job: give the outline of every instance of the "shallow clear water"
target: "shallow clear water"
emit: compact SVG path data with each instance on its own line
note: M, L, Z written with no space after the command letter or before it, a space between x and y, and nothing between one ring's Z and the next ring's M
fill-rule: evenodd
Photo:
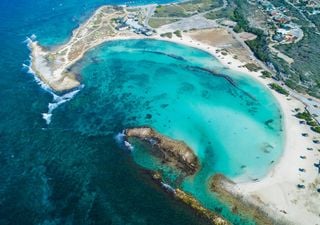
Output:
M117 125L113 121L121 120L122 127L148 125L154 127L160 132L175 139L184 140L208 166L209 171L220 172L231 178L241 176L245 179L261 178L268 170L272 161L276 160L281 153L282 143L282 133L281 114L275 101L267 89L240 74L227 70L220 65L207 53L191 48L167 42L148 40L133 41L108 43L91 52L84 60L82 74L83 82L86 87L82 94L89 92L94 99L92 107L83 106L80 111L84 114L95 113L94 119L102 120L97 125L83 117L79 117L72 126L76 127L82 132L87 132L93 123L97 134L112 131L111 127ZM226 74L233 78L234 84L222 77L215 74ZM200 69L209 68L214 69L214 74Z
M176 139L185 141L196 153L200 159L202 167L200 172L196 176L183 181L182 187L196 196L206 206L216 210L217 204L224 209L224 215L228 218L237 221L226 208L217 201L208 190L207 179L215 173L222 173L231 178L246 180L257 179L266 175L272 163L278 159L283 145L283 140L281 114L275 101L268 90L242 74L238 74L222 67L214 58L207 53L196 49L167 42L148 40L133 40L107 43L90 52L78 66L77 71L82 74L82 81L85 87L76 99L66 106L66 113L58 113L54 116L59 120L65 120L69 127L86 135L91 134L99 135L108 134L114 134L127 127L141 126L146 125L153 127L162 133ZM132 153L136 162L149 169L159 169L160 165L141 148L136 148ZM220 76L216 74L223 74L231 76L234 82ZM177 177L165 168L161 168L168 173L167 177ZM200 68L214 69L215 73L210 73ZM54 121L51 126L56 126Z
M27 63L29 52L24 41L26 37L36 33L39 43L49 46L57 45L67 40L72 30L98 6L109 3L122 4L127 2L97 0L80 3L74 0L62 1L37 1L5 0L0 2L0 39L3 47L0 53L0 119L0 224L201 224L205 224L189 210L171 198L154 184L150 180L132 159L151 164L150 157L144 154L138 157L135 152L132 156L117 146L114 136L125 127L149 124L171 137L185 140L200 156L203 168L194 181L184 181L183 188L193 193L199 193L198 197L205 204L231 218L235 224L243 224L247 221L234 216L221 204L206 194L199 182L214 172L222 172L231 177L242 175L253 178L262 176L270 168L266 165L272 160L276 160L280 153L281 137L279 115L277 107L267 91L255 83L237 74L236 82L239 88L235 88L223 79L197 70L191 72L187 65L211 67L220 66L205 53L167 43L145 42L113 42L98 48L87 55L79 69L82 74L82 82L86 85L75 98L55 109L51 124L48 127L40 114L48 111L48 103L52 101L52 95L39 87L31 76L22 67L22 63ZM270 153L262 153L261 146L264 140L275 147ZM254 140L242 139L242 132L257 131ZM178 57L166 56L158 51L182 56L190 62L184 61ZM272 118L273 131L263 124L267 120ZM247 168L243 170L239 169L246 157ZM234 160L235 154L240 155L239 162ZM251 144L251 148L246 149L240 146ZM248 97L244 92L248 93L258 100ZM146 114L152 114L151 120L146 118ZM155 52L144 52L146 48ZM232 73L219 68L223 72ZM246 154L240 154L245 149ZM262 167L257 167L259 161ZM236 144L239 140L244 143Z

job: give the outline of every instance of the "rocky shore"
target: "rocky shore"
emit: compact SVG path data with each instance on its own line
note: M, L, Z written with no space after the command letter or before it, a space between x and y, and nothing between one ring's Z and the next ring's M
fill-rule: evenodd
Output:
M239 194L234 192L233 189L236 184L221 174L216 174L210 178L210 190L216 193L221 200L225 202L230 206L232 211L237 214L244 215L242 216L253 218L258 225L263 225L286 224L285 222L281 222L278 218L274 218L261 208L250 202L250 200L245 198Z
M191 195L185 192L178 188L174 189L164 183L163 182L162 177L160 173L156 172L149 171L150 174L153 180L167 191L172 194L174 198L183 203L190 208L195 211L198 215L206 220L211 224L216 225L230 225L230 223L224 218L213 212L208 209L204 208L198 200L197 200Z
M194 197L179 189L175 189L175 197L182 202L186 204L197 212L199 215L204 217L214 224L217 225L229 225L230 223L220 216L219 216L211 211L203 207L200 202L195 199Z
M186 145L183 141L179 141L171 139L159 133L155 130L149 127L141 127L135 128L126 129L125 132L126 137L130 142L129 138L136 138L141 141L149 147L150 147L155 156L159 158L165 163L169 165L179 169L187 175L192 175L196 173L200 168L200 164L198 159L191 148Z
M196 173L200 168L200 164L198 159L191 148L186 145L183 141L173 140L159 133L155 130L149 127L140 127L127 129L124 131L126 139L130 142L131 137L137 139L147 145L146 147L150 147L155 156L159 157L163 162L167 164L175 167L179 169L187 175L192 175ZM230 223L225 219L217 214L202 206L200 202L191 195L185 192L178 188L174 188L164 182L161 173L148 170L148 175L149 173L155 183L156 183L169 193L176 199L192 209L201 217L210 222L210 224L219 225L229 225Z

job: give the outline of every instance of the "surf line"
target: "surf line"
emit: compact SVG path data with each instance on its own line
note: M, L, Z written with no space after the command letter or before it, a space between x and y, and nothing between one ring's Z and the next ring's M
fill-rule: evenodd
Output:
M52 90L49 86L38 78L35 72L32 68L32 56L30 52L28 63L29 64L22 64L23 69L29 74L31 74L38 85L45 91L51 94L53 98L52 100L53 101L48 103L48 111L45 113L41 113L42 117L45 121L48 126L51 122L52 116L53 111L59 107L61 105L69 101L74 98L74 97L80 90L84 88L83 84L78 87L75 89L69 92L59 95ZM31 51L30 46L33 41L35 41L36 37L34 34L30 36L32 37L27 37L25 41L24 41L27 45L30 50Z

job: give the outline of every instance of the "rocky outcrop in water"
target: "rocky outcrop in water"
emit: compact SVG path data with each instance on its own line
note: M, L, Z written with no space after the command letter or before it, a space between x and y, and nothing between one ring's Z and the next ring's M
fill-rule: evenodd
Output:
M141 141L151 148L153 154L161 159L165 163L171 166L173 166L179 169L187 175L192 175L196 173L200 168L200 164L198 159L191 148L186 145L183 141L174 140L162 135L153 129L149 127L140 127L138 128L134 128L126 129L124 133L127 140L128 141L133 138L137 139ZM230 225L230 223L222 217L206 208L202 206L200 202L191 195L185 192L178 188L174 188L168 184L165 183L160 172L155 172L148 170L148 174L150 174L153 180L161 187L173 196L177 200L189 207L193 210L202 218L214 225Z
M224 218L206 208L202 206L200 202L191 195L185 192L178 188L174 189L168 185L164 183L163 182L161 174L159 172L155 172L149 171L149 173L154 181L157 183L168 192L171 193L174 198L183 203L187 206L191 208L193 210L201 217L210 222L210 224L217 225L230 225L230 223Z
M159 133L153 129L149 127L140 127L138 128L134 128L126 129L125 132L126 138L136 138L147 144L147 146L152 148L154 154L162 160L169 165L179 169L187 175L191 175L195 174L198 170L200 166L199 160L191 148L186 145L183 141L179 141L171 139Z
M197 212L199 215L204 217L209 220L212 224L217 225L229 225L230 223L223 218L219 216L211 211L203 207L199 201L197 200L192 196L179 189L176 189L175 192L175 197L181 201L182 202L186 204Z

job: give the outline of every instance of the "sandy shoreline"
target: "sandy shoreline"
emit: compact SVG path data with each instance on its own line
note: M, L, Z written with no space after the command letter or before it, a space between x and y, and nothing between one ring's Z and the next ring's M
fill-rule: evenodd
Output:
M35 42L29 42L32 53L32 68L40 79L56 91L68 90L79 86L80 82L70 74L65 73L65 69L70 67L76 62L81 59L85 52L100 44L110 41L134 39L151 39L168 41L193 47L208 52L220 61L224 66L236 71L246 74L265 86L272 94L278 102L283 114L283 119L285 131L285 146L282 157L279 160L271 169L267 176L259 181L255 182L242 182L241 179L234 181L238 184L231 190L237 193L241 194L258 206L264 208L266 211L297 224L319 224L320 218L320 195L316 189L320 187L320 177L317 170L314 165L320 157L320 146L312 142L314 138L319 138L319 134L314 133L307 125L300 124L298 119L294 116L294 109L299 108L303 111L304 105L299 101L291 97L287 97L269 89L267 85L273 81L269 78L263 79L260 72L253 72L242 66L247 62L242 62L234 58L232 54L221 54L221 47L217 47L194 40L188 33L183 33L181 38L174 36L170 39L161 37L158 34L150 37L141 36L128 32L124 32L117 35L107 37L95 41L84 51L71 60L62 57L60 61L57 59L54 66L48 65L47 52ZM71 34L81 36L81 29L82 25ZM306 185L304 189L297 189L298 184ZM68 45L66 44L57 49L62 51ZM303 137L301 133L308 133L308 137ZM305 169L305 172L300 172L299 168ZM91 18L83 24L88 24ZM72 43L74 37L68 42ZM311 147L314 150L306 150ZM94 15L101 9L100 7ZM63 68L58 66L63 64ZM75 39L74 45L77 44Z
M263 79L260 72L253 72L242 66L245 64L236 59L231 55L222 55L220 52L216 53L217 48L193 40L189 37L175 38L169 41L194 47L205 51L211 54L215 57L225 66L233 70L246 74L267 87L278 102L283 114L283 118L285 133L285 145L283 154L277 163L271 169L267 176L256 182L242 182L241 179L235 181L237 184L232 191L245 196L256 205L265 208L271 214L276 212L279 217L283 217L289 221L298 224L319 224L320 218L320 195L316 189L320 187L320 178L317 169L314 165L320 157L319 145L313 143L313 139L318 138L320 135L310 130L309 126L299 123L300 120L294 116L296 108L304 109L304 104L292 97L287 97L269 89L267 85L273 82L270 78ZM304 184L306 189L298 189L297 184ZM303 137L301 133L308 133L308 137ZM299 168L305 169L305 172L300 172ZM312 151L306 149L312 147ZM307 157L302 160L301 156Z

